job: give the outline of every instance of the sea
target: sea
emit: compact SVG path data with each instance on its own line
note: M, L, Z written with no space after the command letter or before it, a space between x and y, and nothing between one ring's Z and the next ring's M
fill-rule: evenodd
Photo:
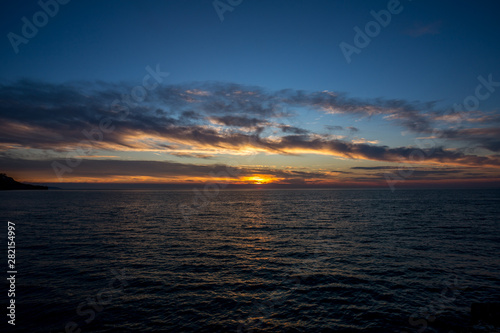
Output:
M2 332L75 332L115 333L142 332L499 332L499 328L488 323L471 321L472 303L500 302L500 190L483 190L332 190L322 189L274 190L266 189L205 191L201 188L193 191L155 190L82 190L4 191L0 193L0 211L3 254ZM15 297L6 298L11 284L7 263L8 220L15 228ZM8 323L9 302L15 300L15 326Z

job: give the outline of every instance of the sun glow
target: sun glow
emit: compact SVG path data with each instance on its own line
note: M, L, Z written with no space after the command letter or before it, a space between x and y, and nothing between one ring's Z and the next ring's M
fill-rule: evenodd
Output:
M241 181L245 183L256 184L266 184L274 182L276 182L278 179L274 177L266 175L253 175L251 176L242 178Z

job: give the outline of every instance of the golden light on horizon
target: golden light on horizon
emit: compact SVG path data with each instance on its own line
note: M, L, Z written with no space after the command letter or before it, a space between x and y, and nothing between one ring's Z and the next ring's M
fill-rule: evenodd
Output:
M278 178L266 175L254 175L250 176L241 178L241 181L245 183L256 184L266 184L278 181L279 180Z

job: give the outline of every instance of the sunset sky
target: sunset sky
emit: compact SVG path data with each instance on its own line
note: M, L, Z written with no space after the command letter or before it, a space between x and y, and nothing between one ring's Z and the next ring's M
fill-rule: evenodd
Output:
M23 182L47 183L69 189L76 183L143 183L201 184L208 183L256 184L285 184L302 187L408 187L447 186L471 187L500 186L500 26L498 19L500 5L492 1L315 1L213 0L141 1L43 1L47 15L37 0L5 2L0 14L3 37L0 49L0 171Z

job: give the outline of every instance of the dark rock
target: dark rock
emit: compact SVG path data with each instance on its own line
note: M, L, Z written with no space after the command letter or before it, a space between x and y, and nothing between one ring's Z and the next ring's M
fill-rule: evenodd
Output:
M43 186L26 184L15 181L13 178L7 176L6 174L0 173L0 190L46 190L49 188L45 186Z

